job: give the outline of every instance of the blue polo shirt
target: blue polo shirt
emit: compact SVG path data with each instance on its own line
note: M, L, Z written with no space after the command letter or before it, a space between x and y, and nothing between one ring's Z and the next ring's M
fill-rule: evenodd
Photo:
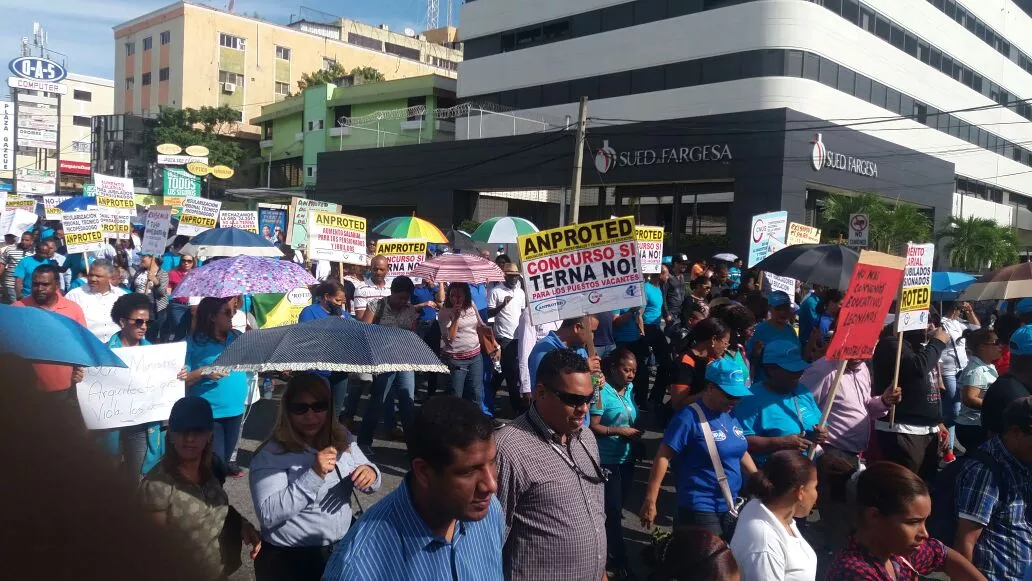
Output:
M791 393L785 394L775 393L766 387L763 381L756 381L751 387L752 395L744 398L738 403L733 412L747 436L778 437L803 434L812 430L820 422L821 412L809 389L799 383ZM758 467L763 465L769 456L756 454L752 456Z
M436 285L429 288L423 285L417 285L414 290L411 296L411 304L415 305L435 300L438 290ZM437 311L431 307L424 307L420 309L419 321L432 321L437 319Z
M187 389L187 395L200 396L209 402L213 411L213 417L217 419L238 416L243 414L249 386L246 372L233 372L219 380L203 379ZM206 336L191 335L187 337L186 368L189 371L212 365L219 355L242 334L237 331L230 331L225 342L217 342Z
M633 427L638 418L638 410L633 398L633 384L629 384L621 397L607 382L599 392L601 410L597 404L590 406L589 412L591 416L601 416L601 425L614 428L625 427ZM629 439L619 436L596 436L601 464L622 464L628 461L633 461L632 454L632 443Z
M31 278L35 269L44 264L52 264L59 267L59 263L54 259L37 259L35 254L27 255L16 265L13 277L23 279L23 285L22 298L31 296L32 285Z
M617 326L614 322L613 327L613 338L617 344L624 343L632 343L638 341L641 337L635 317L631 317L630 319L624 322L623 326ZM615 318L628 312L632 309L621 309L613 313Z
M696 511L724 513L729 510L718 482L698 418L692 407L688 406L679 411L669 423L662 441L676 453L675 471L677 506ZM743 429L736 418L727 413L717 413L708 409L700 399L697 403L706 415L719 454L732 496L737 496L742 484L741 466L740 462L748 447Z
M539 366L543 358L551 351L562 349L567 349L568 347L558 336L556 332L552 331L547 335L536 343L532 349L528 357L528 364L530 380L535 387L537 383L536 374ZM588 355L584 348L578 348L575 351L586 359Z
M662 310L664 297L662 288L650 283L643 284L646 303L643 312L643 322L647 325L658 324L662 317Z

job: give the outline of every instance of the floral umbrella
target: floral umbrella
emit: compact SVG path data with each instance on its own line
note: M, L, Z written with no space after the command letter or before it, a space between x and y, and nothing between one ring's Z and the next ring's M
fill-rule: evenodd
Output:
M429 243L440 244L448 243L448 239L442 231L429 221L413 216L403 216L387 219L371 229L371 233L386 238L409 238L426 239Z
M264 257L236 256L231 258L213 259L203 266L191 270L173 292L173 297L213 297L222 298L246 294L273 293L286 293L300 286L308 286L316 284L317 280L301 266L289 261Z

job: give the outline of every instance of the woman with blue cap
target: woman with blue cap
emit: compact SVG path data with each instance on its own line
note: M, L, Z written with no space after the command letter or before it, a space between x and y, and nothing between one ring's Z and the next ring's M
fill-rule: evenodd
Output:
M648 529L656 520L656 503L662 481L672 460L676 458L677 525L701 528L729 540L737 513L736 498L742 485L743 477L757 471L749 452L743 428L731 413L740 399L750 395L750 389L746 387L744 370L734 360L722 358L709 363L705 373L706 382L694 403L680 411L668 425L653 465L640 514L642 525Z

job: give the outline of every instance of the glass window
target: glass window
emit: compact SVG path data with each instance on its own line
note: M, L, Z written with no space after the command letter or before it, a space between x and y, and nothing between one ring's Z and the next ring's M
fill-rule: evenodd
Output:
M171 36L170 31L165 31L160 33L160 44L165 45L169 44L171 40Z
M951 18L955 18L956 10L956 3L952 0L945 0L945 12L947 16Z
M938 70L941 70L942 64L942 53L934 47L930 49L930 58L929 65Z
M838 66L837 64L829 60L822 58L820 66L819 81L823 84L827 85L833 88L837 86Z
M871 103L880 107L885 108L887 91L887 87L879 82L875 81L872 81L872 92Z
M601 11L601 31L604 32L623 28L632 25L634 21L634 2L628 2L605 8Z
M631 76L629 71L615 73L602 76L599 81L599 86L600 98L607 98L623 96L630 94Z
M975 26L976 30L975 31L976 36L982 40L986 40L986 30L984 25L981 21L977 21Z
M887 88L886 93L886 99L885 108L890 111L897 114L901 114L900 105L900 93L892 88Z
M902 28L898 26L893 24L890 30L890 43L897 48L902 49L904 48L905 40L905 34Z
M930 127L934 125L928 116L930 111L934 111L934 108L931 108L925 104L915 101L914 104L915 114L915 118L917 121Z
M808 52L803 54L803 77L810 80L819 81L820 56Z
M636 94L665 90L665 72L662 66L645 68L631 71L631 93Z
M842 5L842 12L841 14L843 18L855 25L859 23L860 6L857 0L843 0Z
M135 53L135 44L136 43L132 42L125 43L126 56L133 56Z
M595 34L600 32L601 28L601 15L600 11L593 11L571 16L572 26L572 34L577 37Z
M700 84L701 80L701 66L700 61L686 61L688 62L674 63L666 66L666 89L694 86Z
M983 76L976 74L974 74L971 86L972 88L980 93L983 93L984 89Z
M516 107L522 109L536 108L541 106L542 92L540 86L535 86L533 87L523 88L516 90Z
M891 26L889 22L879 15L875 15L875 28L874 33L880 38L889 42Z
M828 9L837 14L841 14L842 6L842 0L824 0L823 5Z
M762 76L784 76L785 72L784 51L780 50L764 50L760 56L761 64Z
M507 52L515 49L515 33L507 33L500 36L500 42L501 46L500 49L502 52Z
M220 46L240 50L245 50L245 39L240 37L224 33L220 33Z
M964 68L962 64L954 60L953 66L953 70L951 76L956 80L961 80L961 75Z
M599 98L599 77L576 79L570 81L570 93L572 100L579 100L581 96L585 96L592 100Z
M855 72L845 67L840 67L838 73L837 89L848 94L853 94L856 77Z
M147 86L151 85L152 76L151 72L142 73L141 79L141 83L143 86Z
M871 102L872 80L864 75L860 74L856 74L856 79L855 84L854 95L862 100Z
M860 13L860 27L873 34L875 31L876 21L874 12L867 8L861 6Z
M977 142L979 147L987 149L989 148L989 133L981 128L977 128Z
M915 107L915 103L913 98L905 94L901 94L900 99L900 114L906 116L914 116L917 112Z
M145 51L153 49L152 48L153 41L152 37L149 36L144 38L142 43L144 52Z
M275 52L276 58L279 59L289 61L291 60L291 52L290 48L285 47L281 46L275 46Z
M82 90L73 90L73 99L76 100L89 102L92 101L92 96L91 92Z
M561 21L543 25L542 30L544 42L552 42L560 40L570 36L570 21L568 20Z
M948 134L949 128L951 115L947 113L940 112L934 119L934 124L936 129L942 132L947 132Z
M804 59L802 51L794 50L787 50L785 56L785 75L791 77L802 77L803 73L803 63Z
M73 115L73 125L81 127L91 127L91 117L85 116Z
M542 106L546 106L569 103L576 100L570 96L570 82L560 82L548 84L543 86L542 95Z
M972 70L965 68L962 71L962 77L961 79L964 84L969 87L974 87L974 74Z
M705 84L721 82L733 80L739 78L741 67L740 54L728 54L714 57L704 60L702 68L702 83Z
M643 24L660 20L667 18L667 0L639 0L635 3L634 10L634 24Z
M931 51L929 45L920 40L918 43L918 58L927 65L930 61Z
M944 74L950 75L952 74L953 66L953 58L943 53L942 57L942 61L940 69Z
M953 116L950 116L949 130L949 134L955 137L964 139L961 136L962 129L966 136L966 125L957 118Z
M904 37L904 51L913 56L919 58L918 47L918 42L916 37L909 33L906 33Z

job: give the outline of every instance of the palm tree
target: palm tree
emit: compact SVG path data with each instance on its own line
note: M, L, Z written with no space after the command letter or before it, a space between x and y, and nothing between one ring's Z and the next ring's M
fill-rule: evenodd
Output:
M872 225L876 224L887 211L887 206L883 199L872 194L862 194L858 196L850 196L831 194L821 201L818 209L818 213L821 219L820 224L823 228L826 239L831 240L835 239L839 234L848 235L850 215L858 213L867 213L870 218Z
M908 242L923 242L929 239L931 235L931 226L930 219L915 206L897 203L894 207L888 208L884 215L880 216L877 223L872 216L871 223L871 232L872 244L876 250L903 256Z
M964 218L952 217L947 227L935 234L937 240L948 239L946 246L950 267L976 272L992 264L999 265L1015 262L1018 258L1018 244L1017 235L1013 228L998 225L995 221L989 219L973 217Z

